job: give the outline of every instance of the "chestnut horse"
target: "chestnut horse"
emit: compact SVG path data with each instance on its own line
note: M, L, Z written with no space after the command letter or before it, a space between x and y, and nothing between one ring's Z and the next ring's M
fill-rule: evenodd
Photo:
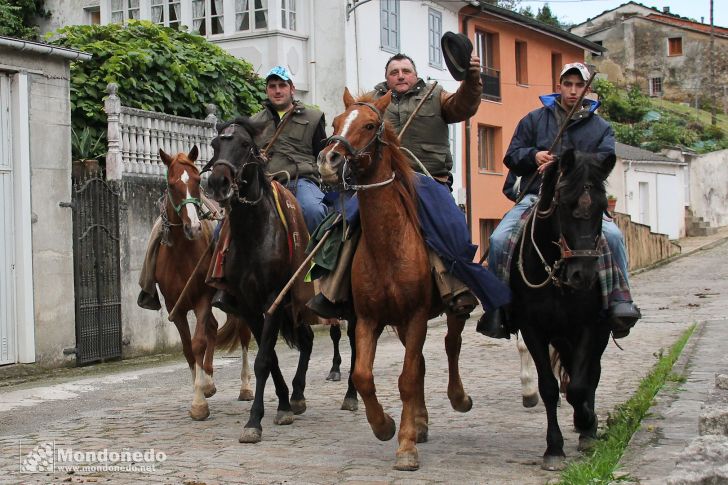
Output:
M334 119L334 134L318 159L319 170L326 183L334 184L345 174L346 166L354 172L357 182L362 235L353 260L351 282L356 321L355 338L357 352L353 381L365 405L367 418L376 437L381 440L391 440L396 430L395 422L383 409L376 396L372 370L378 338L386 325L392 325L405 348L403 368L399 380L399 390L403 405L394 469L415 470L420 468L416 443L427 441L428 415L424 397L425 362L422 351L426 336L428 318L440 313L444 307L434 286L427 248L419 226L414 172L398 148L399 143L392 127L384 123L383 114L391 100L391 92L375 101L368 96L355 101L347 89L344 94L345 111ZM471 409L472 401L463 388L459 373L458 362L464 320L448 314L448 331L445 341L449 370L448 396L454 409L463 413Z
M199 261L210 258L208 251L213 228L213 221L199 218L202 202L200 192L200 174L195 162L199 152L195 145L188 155L182 152L173 157L159 149L159 156L167 168L167 188L165 196L165 205L161 215L162 237L157 256L154 274L168 312L180 335L184 355L192 373L194 392L190 415L195 420L206 419L209 415L209 407L205 399L216 392L212 365L218 324L211 311L211 299L215 289L204 284L204 272L199 271ZM250 339L250 330L245 327L238 334L243 349L242 382L239 399L252 400L248 359L248 346ZM197 323L192 339L186 313L190 310L194 311Z

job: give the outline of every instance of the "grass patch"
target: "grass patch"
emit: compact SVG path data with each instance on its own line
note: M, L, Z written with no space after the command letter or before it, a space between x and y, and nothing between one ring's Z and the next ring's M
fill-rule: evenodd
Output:
M607 484L620 479L614 477L617 465L632 436L651 407L654 397L666 382L679 383L685 378L672 372L672 368L696 326L692 324L672 346L667 355L658 355L658 360L650 373L643 379L634 395L625 403L616 407L608 422L606 429L591 454L582 460L572 463L562 472L560 484L566 485L589 484Z

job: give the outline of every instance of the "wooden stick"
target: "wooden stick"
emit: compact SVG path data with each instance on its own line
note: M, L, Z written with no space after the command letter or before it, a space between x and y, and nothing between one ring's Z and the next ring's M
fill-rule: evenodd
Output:
M401 141L404 134L410 125L412 121L424 103L429 97L437 85L439 81L434 81L428 89L425 94L416 107L408 119L398 135L398 140Z
M274 143L280 135L283 129L290 119L295 108L295 103L283 116L283 117L279 123L277 128L273 136L266 146L261 152L265 156Z

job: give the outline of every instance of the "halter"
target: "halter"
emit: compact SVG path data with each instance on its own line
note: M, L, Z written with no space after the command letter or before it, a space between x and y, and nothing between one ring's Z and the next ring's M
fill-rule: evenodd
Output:
M326 140L326 147L334 142L340 142L345 148L348 154L345 158L342 170L342 182L345 190L363 191L364 190L386 186L395 180L395 172L393 171L391 177L383 181L370 184L349 184L347 181L347 171L349 168L349 161L355 162L360 158L365 156L372 160L372 154L366 151L375 143L377 143L375 155L378 155L381 145L389 145L382 137L384 130L384 120L382 115L378 108L371 103L361 102L355 102L354 105L365 106L373 111L377 116L377 121L379 125L376 132L366 145L357 150L352 146L348 139L340 135L333 135Z
M537 219L545 219L553 214L559 204L559 183L563 172L560 172L555 185L556 189L548 209L542 211L538 209L538 203L542 195L540 193L534 209L526 223L531 224L530 233L531 242L547 274L546 279L540 283L534 284L527 280L523 266L523 251L525 235L520 238L519 258L517 264L521 277L525 284L531 288L542 288L551 283L560 288L565 283L556 274L568 259L590 257L600 257L603 253L598 249L600 236L595 237L595 249L573 250L569 247L561 229L561 223L557 213L559 228L559 241L552 243L558 246L560 251L560 258L554 263L553 267L549 265L539 248L535 240L535 228ZM585 219L589 218L588 214L578 208L574 212L574 217ZM582 197L587 196L593 185L586 183L583 188Z

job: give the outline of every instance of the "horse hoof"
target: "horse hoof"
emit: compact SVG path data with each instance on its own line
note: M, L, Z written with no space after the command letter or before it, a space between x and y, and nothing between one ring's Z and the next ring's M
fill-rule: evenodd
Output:
M326 380L331 381L340 381L341 379L341 373L339 372L331 371L327 377L326 376Z
M261 441L262 435L262 430L255 428L244 428L239 439L239 443L257 443Z
M357 411L358 409L358 400L355 398L345 398L341 406L341 410L353 411Z
M565 456L558 456L550 455L548 456L544 456L541 468L548 471L562 471L565 467Z
M532 394L534 395L524 396L522 397L522 401L523 407L527 408L531 408L537 406L539 402L539 398L537 394Z
M205 398L209 398L215 395L216 393L216 388L214 384L212 386L203 391Z
M306 404L306 400L304 399L300 399L302 400L291 400L290 402L292 410L295 415L299 415L304 413L307 409Z
M427 424L422 426L418 426L416 436L416 443L424 443L428 441L428 428Z
M292 411L285 411L279 410L276 415L274 419L274 424L279 425L291 425L294 421L294 415Z
M419 465L418 454L416 450L408 452L396 452L396 461L393 467L395 470L404 471L415 471L419 469Z
M596 444L597 440L591 436L580 436L579 439L577 449L581 452L586 452L592 450Z
M471 410L473 406L473 400L469 395L465 395L466 399L458 402L451 401L452 408L458 412L465 413Z
M193 420L200 421L204 420L208 418L210 413L208 404L206 402L202 404L192 404L189 413L190 416Z
M245 390L241 390L239 394L238 400L241 401L252 401L254 398L254 394L252 390L247 389Z
M385 413L384 416L385 423L378 429L372 427L375 437L381 441L387 441L391 439L394 435L396 431L396 425L393 419L389 415Z

